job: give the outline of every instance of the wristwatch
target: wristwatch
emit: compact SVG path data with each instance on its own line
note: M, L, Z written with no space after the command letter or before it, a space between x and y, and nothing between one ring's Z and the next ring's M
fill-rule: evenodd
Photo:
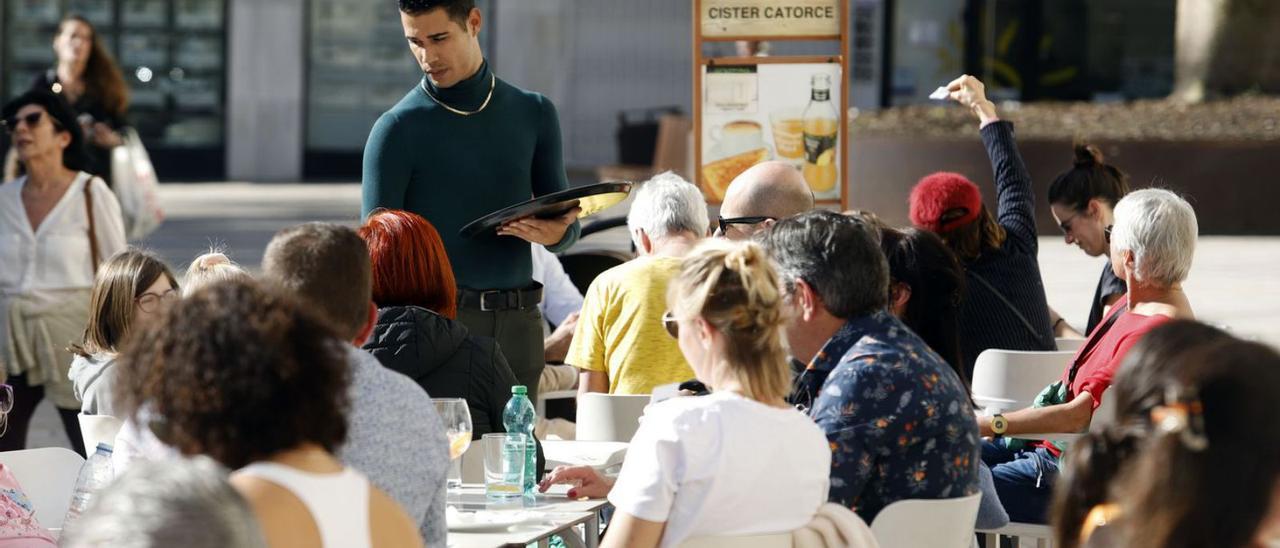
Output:
M1008 425L1007 419L1001 414L996 414L991 417L991 422L990 424L991 430L995 437L999 437L1003 436L1007 429Z

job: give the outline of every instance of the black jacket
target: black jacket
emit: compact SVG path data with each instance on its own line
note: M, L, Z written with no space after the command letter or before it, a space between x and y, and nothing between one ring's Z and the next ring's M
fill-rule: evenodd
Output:
M503 432L502 412L511 395L511 387L517 382L496 341L486 337L472 337L464 325L424 308L413 306L380 307L374 332L363 348L371 353L385 366L408 376L420 385L434 398L464 398L468 403L472 419L474 439L479 439L484 433Z
M379 309L374 333L362 348L372 354L385 366L412 378L434 398L462 398L467 401L473 424L473 440L479 440L484 433L504 432L503 411L511 396L511 388L517 382L496 341L487 337L472 337L464 325L424 308L413 306L390 306ZM536 477L540 478L546 462L539 442L537 448L537 464L539 471Z

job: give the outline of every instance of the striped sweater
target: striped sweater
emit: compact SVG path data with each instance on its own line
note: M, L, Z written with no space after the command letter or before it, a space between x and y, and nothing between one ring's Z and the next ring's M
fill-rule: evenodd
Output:
M971 379L977 355L990 348L1033 351L1054 350L1055 344L1044 288L1037 259L1038 245L1034 209L1034 195L1030 176L1017 149L1012 124L1006 121L995 121L981 128L981 137L991 161L996 185L998 206L996 217L1009 236L999 250L988 252L966 264L966 293L960 309L961 346L967 374Z

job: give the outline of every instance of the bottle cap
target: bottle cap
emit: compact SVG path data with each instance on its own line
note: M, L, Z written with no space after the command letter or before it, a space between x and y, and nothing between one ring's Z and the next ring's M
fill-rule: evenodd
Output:
M513 385L510 393L517 395L527 395L527 387L523 385Z

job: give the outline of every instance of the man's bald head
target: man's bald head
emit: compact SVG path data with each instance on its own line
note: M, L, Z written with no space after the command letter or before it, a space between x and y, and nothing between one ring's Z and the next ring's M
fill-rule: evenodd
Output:
M724 218L755 217L787 218L814 208L814 197L800 171L790 163L779 161L768 161L753 166L734 179L729 186L719 213ZM762 228L773 223L771 221L757 226Z

